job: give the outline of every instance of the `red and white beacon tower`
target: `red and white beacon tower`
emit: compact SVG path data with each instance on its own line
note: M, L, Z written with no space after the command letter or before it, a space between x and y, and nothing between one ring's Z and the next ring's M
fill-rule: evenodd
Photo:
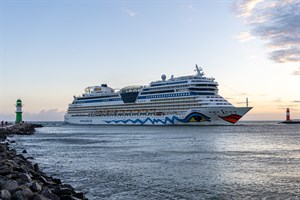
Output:
M286 113L286 121L290 121L290 113L289 108L287 108Z

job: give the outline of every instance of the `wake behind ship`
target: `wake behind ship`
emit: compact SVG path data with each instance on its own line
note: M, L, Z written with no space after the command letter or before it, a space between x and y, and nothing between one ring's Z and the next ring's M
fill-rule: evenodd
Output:
M161 75L161 80L152 82L146 86L127 86L118 91L106 85L87 87L83 96L74 97L73 101L69 106L65 116L65 122L71 124L97 124L126 125L227 125L234 124L253 107L235 107L221 96L218 93L218 84L214 78L209 78L205 77L202 69L196 65L196 75L173 77L167 80L165 75Z

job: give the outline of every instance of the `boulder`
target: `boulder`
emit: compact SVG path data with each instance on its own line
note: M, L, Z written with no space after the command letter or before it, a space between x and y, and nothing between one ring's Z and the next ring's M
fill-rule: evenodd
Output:
M52 193L52 192L48 187L44 187L42 191L41 190L41 194L47 198L48 198L52 200L60 200L59 196L55 195L57 194Z
M61 184L61 180L59 179L53 178L52 181L57 184Z
M0 185L1 189L5 189L11 191L11 190L15 190L19 185L18 185L17 181L13 180L1 180Z
M28 200L23 196L22 191L15 191L17 192L13 193L12 198L12 200Z
M13 168L10 166L5 166L7 165L3 166L0 170L0 175L7 175L12 173L13 172Z
M8 190L4 189L2 191L1 189L0 199L7 200L11 199L11 194Z
M32 199L33 200L50 200L44 196L40 194L35 194Z
M59 197L61 198L59 199L64 200L80 200L78 198L71 196L64 195Z
M19 190L15 192L12 194L12 200L28 200L28 197L27 199L21 190Z
M75 197L79 199L84 199L85 197L84 193L82 192L77 192L74 194L74 198Z
M64 188L68 188L72 190L74 190L74 188L69 184L62 184L61 187Z
M38 164L34 164L33 167L35 171L39 171L39 167Z
M45 185L49 185L49 183L46 178L40 175L36 178L36 179L40 181Z
M21 181L26 182L31 182L32 180L29 174L27 173L20 173L19 176L21 179Z
M33 182L30 187L33 191L38 192L42 190L42 189L41 185L37 182Z
M63 195L68 196L73 196L71 195L76 194L75 191L68 188L59 188L52 191L59 196L65 196Z
M24 185L20 186L18 189L18 191L21 191L23 196L27 199L31 199L33 197L33 193L29 188Z

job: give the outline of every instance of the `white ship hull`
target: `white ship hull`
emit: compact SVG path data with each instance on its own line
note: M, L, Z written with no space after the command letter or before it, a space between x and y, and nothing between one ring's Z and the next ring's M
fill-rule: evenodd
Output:
M65 115L65 122L69 124L90 125L233 125L253 107L211 107L207 108L189 110L183 115L172 115L150 116L145 115L141 116L85 116L79 116L73 117L70 115Z

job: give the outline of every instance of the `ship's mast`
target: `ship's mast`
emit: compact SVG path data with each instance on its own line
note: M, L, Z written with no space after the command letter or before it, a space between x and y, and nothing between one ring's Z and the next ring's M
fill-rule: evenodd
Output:
M196 67L195 71L196 71L198 76L202 77L204 74L204 73L201 67L199 68L197 64L196 63Z

